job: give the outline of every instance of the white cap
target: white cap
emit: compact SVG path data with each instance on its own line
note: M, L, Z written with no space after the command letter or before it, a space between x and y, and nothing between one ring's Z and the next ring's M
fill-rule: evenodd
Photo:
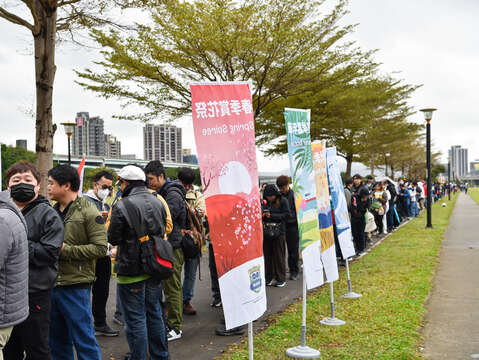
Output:
M124 167L118 172L118 177L120 178L128 181L137 180L145 181L146 179L144 171L140 168L136 166L132 165L128 165Z

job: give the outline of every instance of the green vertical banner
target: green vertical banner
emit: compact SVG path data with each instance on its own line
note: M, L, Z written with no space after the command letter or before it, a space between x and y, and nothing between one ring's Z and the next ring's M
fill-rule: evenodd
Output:
M292 177L293 189L295 196L300 241L300 245L303 261L303 270L306 277L307 288L311 289L324 284L324 277L323 268L321 260L321 246L314 172L310 133L310 110L296 109L286 108L284 113L285 117L288 149L290 166Z

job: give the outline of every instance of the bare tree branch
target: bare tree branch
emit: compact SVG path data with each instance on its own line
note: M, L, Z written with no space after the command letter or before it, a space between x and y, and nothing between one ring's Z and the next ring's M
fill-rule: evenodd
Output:
M66 0L59 2L57 6L59 7L67 5L70 5L78 2L81 0Z
M23 26L30 30L30 31L34 32L34 26L27 21L20 17L14 14L9 12L2 7L0 7L0 17L5 19L11 22L12 23Z

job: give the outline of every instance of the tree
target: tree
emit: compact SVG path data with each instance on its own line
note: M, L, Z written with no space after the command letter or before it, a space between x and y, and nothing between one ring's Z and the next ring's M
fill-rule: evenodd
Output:
M1 144L1 164L2 182L3 180L2 189L6 188L6 182L5 175L7 170L10 166L16 162L21 161L28 161L34 163L36 160L36 154L21 147L8 146L4 144Z
M0 8L0 17L12 23L27 29L33 35L36 94L36 108L35 112L37 165L41 175L42 190L45 194L47 173L52 166L53 137L56 130L56 125L52 123L53 89L56 70L55 57L56 42L59 37L69 38L75 41L74 35L77 30L84 27L94 27L109 24L113 26L113 22L103 15L116 5L126 6L129 0L124 0L125 4L120 0L21 0L24 6L23 10L18 8L19 1L6 1ZM22 17L26 11L28 15Z
M335 8L327 15L320 15L321 6L324 0L247 0L240 2L225 0L183 1L179 0L159 1L139 0L135 3L151 15L152 24L139 24L135 30L127 35L116 30L106 31L92 30L93 39L103 48L104 61L97 62L101 69L98 73L88 69L78 73L80 85L107 98L116 97L123 101L123 105L138 104L148 109L146 113L118 116L122 118L148 120L166 114L171 120L191 112L189 83L201 81L251 81L255 118L259 130L263 109L277 100L302 94L329 72L346 73L369 56L353 47L353 43L345 41L345 37L353 31L353 26L339 26L338 22L346 12L346 0L340 0Z

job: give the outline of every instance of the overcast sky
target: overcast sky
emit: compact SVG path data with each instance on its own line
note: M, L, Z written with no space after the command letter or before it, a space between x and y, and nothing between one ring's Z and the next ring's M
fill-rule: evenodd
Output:
M479 78L477 67L479 58L477 22L479 11L479 0L405 0L401 1L385 0L351 0L349 8L351 13L344 19L344 23L359 23L353 37L363 49L378 49L375 59L383 64L382 69L386 72L399 72L398 76L410 84L423 84L410 101L416 110L428 106L439 108L432 119L432 136L436 149L442 151L445 163L449 146L458 144L469 149L469 161L479 157L479 144L476 140L479 133L479 123L476 118L477 85ZM34 89L34 70L31 52L31 35L24 29L0 19L0 72L2 85L0 89L0 142L13 145L16 139L27 138L29 149L34 150L35 129L34 122L24 111L33 107ZM90 65L92 60L100 58L97 51L61 46L56 55L57 72L54 90L54 123L73 121L77 111L89 111L91 116L101 116L105 121L105 132L116 135L122 143L122 154L134 153L142 157L142 123L112 120L111 116L122 112L116 99L104 100L76 85L73 69L81 70ZM289 167L285 157L267 158L259 157L259 168L266 171L279 170ZM178 125L184 129L184 148L195 148L191 122L183 119ZM62 129L55 134L54 152L66 153L66 137ZM411 117L411 121L423 122L423 115L419 113Z

